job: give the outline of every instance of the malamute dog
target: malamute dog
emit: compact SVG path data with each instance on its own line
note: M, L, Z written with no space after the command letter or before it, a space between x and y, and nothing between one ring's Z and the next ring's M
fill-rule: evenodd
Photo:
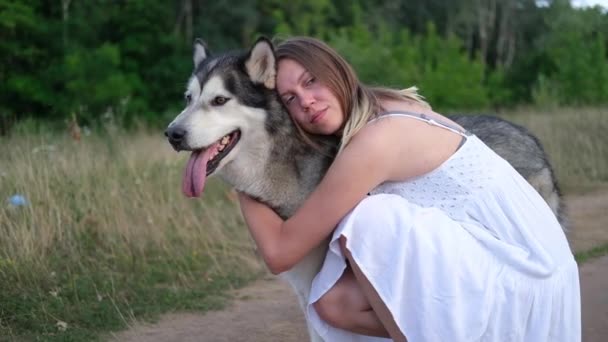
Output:
M337 138L320 136L316 142L321 149L315 149L300 138L294 125L275 90L276 62L272 42L262 37L247 51L211 56L203 41L197 40L194 46L194 70L188 82L185 95L186 107L170 124L165 133L175 150L192 151L185 170L182 189L186 196L197 197L202 194L207 176L217 175L233 187L269 205L284 219L290 217L318 183L337 153ZM542 195L557 215L561 216L562 202L555 177L539 141L523 128L503 120L487 116L458 116L453 119L481 139L516 168ZM323 261L327 246L322 244L292 269L282 274L295 290L301 306L305 307L312 281ZM320 337L309 327L311 341L321 341Z

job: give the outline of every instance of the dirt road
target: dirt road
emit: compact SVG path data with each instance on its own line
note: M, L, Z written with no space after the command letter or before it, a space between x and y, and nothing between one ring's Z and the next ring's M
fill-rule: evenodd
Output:
M235 301L224 310L205 314L189 313L170 314L165 316L156 324L136 324L127 331L112 335L109 341L142 342L195 342L223 342L270 341L293 342L307 340L306 329L302 314L288 285L273 277L267 277L237 292ZM583 342L604 342L608 337L608 255L587 262L580 267L582 300ZM575 251L583 251L608 242L608 190L567 197L568 212L572 223L569 238Z

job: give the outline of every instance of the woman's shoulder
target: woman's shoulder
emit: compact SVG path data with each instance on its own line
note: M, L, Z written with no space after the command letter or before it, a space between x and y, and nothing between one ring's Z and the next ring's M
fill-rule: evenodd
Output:
M424 114L430 114L434 113L433 109L426 103L416 101L411 99L397 100L393 100L390 99L386 100L381 100L379 104L383 110L377 114L382 114L382 112L394 112L399 111L414 112Z
M387 119L394 122L404 122L402 121L410 122L415 120L402 120L402 118L412 118L424 121L433 120L442 123L444 123L451 127L464 131L464 128L452 120L445 116L432 110L432 108L424 103L420 103L413 100L396 101L392 100L381 101L381 104L383 110L378 112L370 122L382 121Z
M434 169L446 160L458 149L462 136L451 131L423 120L405 118L400 116L387 116L369 123L360 130L353 138L350 144L345 149L350 147L352 153L347 153L350 157L358 158L373 154L375 159L380 158L389 158L394 160L394 172L391 172L391 180L403 180L426 173ZM407 109L402 107L396 108L384 108L398 112ZM441 117L433 117L434 121L441 121ZM430 111L422 112L431 118Z
M401 117L390 115L373 121L362 127L353 137L349 143L345 148L355 151L354 155L366 155L373 153L387 157L389 156L393 157L404 156L411 154L420 154L433 153L430 150L443 148L445 140L445 132L438 130L426 122L419 120L408 120Z

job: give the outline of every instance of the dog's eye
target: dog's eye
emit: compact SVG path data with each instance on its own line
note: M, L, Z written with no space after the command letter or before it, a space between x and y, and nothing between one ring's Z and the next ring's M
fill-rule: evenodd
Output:
M186 105L189 105L191 103L192 99L192 98L191 94L186 94L184 98L185 98Z
M230 100L229 98L221 96L216 96L211 102L212 105L215 106L221 106L223 105Z

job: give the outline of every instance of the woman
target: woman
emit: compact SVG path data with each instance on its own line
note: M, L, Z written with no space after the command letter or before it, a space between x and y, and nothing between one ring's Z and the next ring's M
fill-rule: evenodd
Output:
M357 334L392 338L397 341L580 341L580 298L577 266L560 225L540 195L505 161L455 123L436 113L418 97L414 88L402 91L368 87L360 83L348 63L323 42L309 38L292 38L277 46L278 70L276 80L277 90L293 119L304 134L333 134L341 137L341 151L317 188L290 219L283 221L268 207L244 195L239 196L243 214L253 237L269 269L276 274L289 269L326 238L332 236L325 263L313 283L307 314L321 336L328 341L353 341Z

